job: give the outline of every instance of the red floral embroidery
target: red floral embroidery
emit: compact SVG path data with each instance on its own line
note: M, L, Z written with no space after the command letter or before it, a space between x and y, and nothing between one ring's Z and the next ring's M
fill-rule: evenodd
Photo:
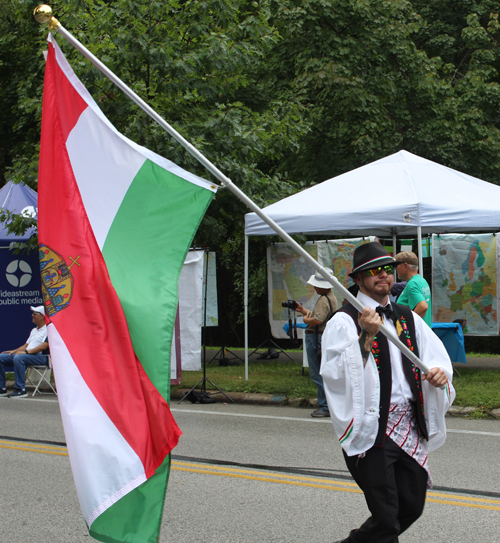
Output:
M424 413L424 409L423 396L422 392L420 374L420 370L414 363L410 361L412 365L412 369L416 383L417 388L419 395L420 405L422 413ZM406 320L402 315L399 320L400 320L403 331L402 335L404 334L408 346L411 351L414 351L414 347L412 345L410 337L410 333L407 325Z
M380 372L380 364L379 357L380 351L377 339L376 335L373 340L371 352L374 357L378 371L379 374Z

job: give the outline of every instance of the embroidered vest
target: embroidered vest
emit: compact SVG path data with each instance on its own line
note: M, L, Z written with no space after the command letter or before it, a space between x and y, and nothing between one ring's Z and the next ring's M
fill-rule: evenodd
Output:
M385 432L389 413L392 385L391 361L388 340L380 331L375 337L372 346L372 351L378 370L380 383L379 428L375 442L375 446L381 447L385 440ZM425 421L420 369L404 355L402 355L403 369L417 403L416 414L418 426L423 437L428 440L428 434ZM412 312L408 306L392 303L393 312L397 319L396 326L400 341L418 356L418 347L416 341L415 326ZM338 310L348 314L353 320L359 335L361 331L358 322L359 312L353 305L347 304Z

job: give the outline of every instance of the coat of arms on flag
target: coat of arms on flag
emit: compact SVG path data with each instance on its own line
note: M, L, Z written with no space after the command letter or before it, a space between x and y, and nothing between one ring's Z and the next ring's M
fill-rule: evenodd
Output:
M44 244L40 245L39 256L41 276L41 284L44 307L47 315L51 317L57 312L67 307L70 302L73 288L73 276L70 270L75 261L68 266L64 258L48 247Z

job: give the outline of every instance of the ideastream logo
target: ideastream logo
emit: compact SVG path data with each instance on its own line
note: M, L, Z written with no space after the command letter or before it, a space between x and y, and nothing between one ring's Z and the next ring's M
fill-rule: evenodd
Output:
M6 277L8 282L14 287L21 288L27 285L31 281L32 275L32 270L30 265L26 262L22 260L14 260L7 266L6 271Z
M7 266L5 270L5 276L8 282L13 288L11 289L0 289L0 305L41 305L43 301L39 290L33 284L35 290L20 290L29 285L33 277L33 272L31 267L25 260L13 260Z

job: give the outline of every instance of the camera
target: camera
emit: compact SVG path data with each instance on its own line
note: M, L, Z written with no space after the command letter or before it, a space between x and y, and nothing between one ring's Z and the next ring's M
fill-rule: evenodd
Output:
M282 302L282 307L285 307L294 310L297 308L297 302L294 300L288 300Z

